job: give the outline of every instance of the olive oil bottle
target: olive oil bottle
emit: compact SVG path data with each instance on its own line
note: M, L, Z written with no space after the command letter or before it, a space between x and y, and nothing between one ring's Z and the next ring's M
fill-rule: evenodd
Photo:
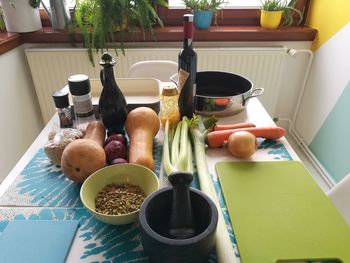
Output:
M124 96L117 84L114 76L113 67L116 62L108 52L105 52L101 58L100 64L103 68L101 69L100 76L101 81L103 88L101 95L99 99L99 113L103 123L109 134L113 133L117 133L124 132L124 125L127 115L127 104Z

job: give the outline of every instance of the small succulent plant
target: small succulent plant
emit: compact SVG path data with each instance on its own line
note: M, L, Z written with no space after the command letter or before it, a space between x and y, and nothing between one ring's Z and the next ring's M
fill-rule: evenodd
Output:
M295 8L295 3L296 5L297 0L289 0L291 1L283 0L260 0L261 4L260 8L263 10L268 11L283 11L283 26L287 27L293 24L294 20L294 12L299 17L298 24L297 22L298 26L301 22L303 17L303 13L299 10Z

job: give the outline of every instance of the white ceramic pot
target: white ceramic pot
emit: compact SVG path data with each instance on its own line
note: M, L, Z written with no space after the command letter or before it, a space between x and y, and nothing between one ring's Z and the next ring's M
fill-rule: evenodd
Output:
M6 29L9 32L23 33L27 32L31 32L39 30L43 27L42 26L40 18L39 9L31 7L28 0L12 0L13 6L11 5L9 0L0 0L1 5L4 11L4 18Z

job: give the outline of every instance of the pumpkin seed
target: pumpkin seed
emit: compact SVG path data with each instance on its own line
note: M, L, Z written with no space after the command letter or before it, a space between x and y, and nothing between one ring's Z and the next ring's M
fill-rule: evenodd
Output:
M134 185L125 183L127 184L109 184L100 191L95 199L95 203L96 211L103 214L114 215L118 215L130 213L135 211L139 209L145 197L144 193L139 186Z

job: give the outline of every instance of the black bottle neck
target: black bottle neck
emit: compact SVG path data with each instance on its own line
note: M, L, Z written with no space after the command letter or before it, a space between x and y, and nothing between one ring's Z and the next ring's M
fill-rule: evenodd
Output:
M101 74L101 79L103 83L103 86L116 86L116 83L114 75L113 66L109 65L107 65L103 67Z
M103 69L105 74L109 76L109 77L113 77L114 80L114 73L113 66L105 66Z
M183 46L184 50L186 48L192 48L192 38L185 38L183 42Z

